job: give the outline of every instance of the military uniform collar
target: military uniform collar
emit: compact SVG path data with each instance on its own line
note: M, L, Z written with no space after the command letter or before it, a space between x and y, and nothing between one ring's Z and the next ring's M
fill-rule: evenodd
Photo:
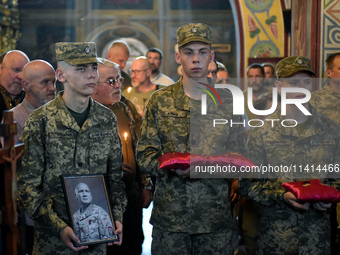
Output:
M172 85L172 92L174 100L174 104L175 108L186 111L190 111L190 99L184 92L183 84L183 80L182 77L181 77L176 84Z
M95 109L95 104L92 98L90 96L89 105L90 103L90 108L89 112L88 117L83 125L81 129L80 128L71 114L67 108L67 107L62 97L63 93L61 91L55 100L55 103L58 109L62 109L57 112L57 115L63 124L69 128L76 130L78 133L82 129L86 129L99 123L99 121L96 114L94 113Z

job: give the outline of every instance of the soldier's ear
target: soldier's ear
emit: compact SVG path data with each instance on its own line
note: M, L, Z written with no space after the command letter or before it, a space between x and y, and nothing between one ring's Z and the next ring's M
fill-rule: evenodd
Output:
M26 80L22 80L23 88L24 86L25 91L30 91L29 82Z
M279 94L281 95L281 90L282 82L278 80L276 80L275 83L275 85Z
M211 51L210 56L211 59L210 59L209 63L211 63L214 59L215 56L214 51Z
M329 77L331 73L331 71L332 70L328 69L326 71L327 76Z
M179 64L181 64L180 58L180 54L181 53L177 52L175 54L175 61Z
M65 77L64 70L60 68L59 67L56 71L56 76L59 81L63 83L64 82L66 81Z

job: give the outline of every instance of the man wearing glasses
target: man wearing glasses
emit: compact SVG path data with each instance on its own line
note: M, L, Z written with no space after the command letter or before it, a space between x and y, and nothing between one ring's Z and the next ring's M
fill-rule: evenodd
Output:
M123 178L126 188L126 192L128 199L128 204L123 216L123 239L122 246L116 246L108 247L108 254L141 254L142 250L142 244L144 239L142 227L142 207L146 202L147 208L151 201L151 191L146 189L142 191L142 185L151 181L145 175L141 177L135 157L135 151L138 138L136 130L136 126L128 106L121 101L121 91L124 80L119 69L119 65L106 59L101 58L102 64L98 64L99 80L95 90L91 97L95 100L104 105L113 111L117 118L119 134L122 140L124 161L123 166L124 175Z
M152 93L157 90L166 86L158 85L151 82L151 75L152 73L151 66L147 58L142 56L135 59L132 63L130 72L133 86L129 92L129 89L123 91L123 96L131 100L136 106L139 113L143 118L144 115L144 110L149 99Z

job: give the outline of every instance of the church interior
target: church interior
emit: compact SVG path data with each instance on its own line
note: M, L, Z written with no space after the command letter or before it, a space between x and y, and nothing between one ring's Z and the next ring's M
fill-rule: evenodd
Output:
M225 65L231 78L236 80L246 78L247 68L250 64L267 62L275 64L283 58L296 55L305 56L311 60L311 66L318 78L326 78L325 70L326 66L325 61L329 55L340 51L340 0L84 0L80 1L74 0L2 0L0 4L0 54L16 49L25 52L30 59L44 59L56 67L55 42L96 42L98 57L106 57L109 45L116 40L122 40L130 46L130 57L124 70L128 72L133 61L140 56L144 56L150 47L160 48L163 53L162 72L176 81L181 77L181 66L175 61L174 54L178 50L176 31L180 26L189 23L206 23L212 28L212 49L215 54L215 59ZM16 251L19 237L7 239L6 249ZM322 89L323 82L314 83L312 90ZM239 86L242 90L246 89L246 83L238 82ZM145 229L151 235L147 225ZM150 215L150 210L144 214Z

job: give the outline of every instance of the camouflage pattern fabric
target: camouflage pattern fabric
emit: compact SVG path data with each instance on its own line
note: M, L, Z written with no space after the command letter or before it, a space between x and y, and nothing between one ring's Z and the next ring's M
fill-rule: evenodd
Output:
M215 232L203 234L193 235L189 235L186 233L177 233L165 231L155 227L153 229L152 236L153 240L151 248L151 254L175 254L188 255L192 254L197 255L232 255L233 253L231 242L232 238L230 229L225 229Z
M311 66L310 59L302 56L290 56L292 57L287 57L279 61L276 65L276 77L279 78L287 77L298 72L302 71L307 72L314 76L315 76L315 74L312 69Z
M109 199L111 199L112 210L115 220L122 222L122 217L126 204L126 196L124 190L124 184L121 180L122 176L122 147L117 128L117 121L111 111L91 99L88 117L81 129L68 110L60 93L57 98L32 113L26 121L20 140L25 143L26 150L22 160L22 165L18 170L18 192L27 213L35 221L34 254L73 254L71 250L64 245L60 238L60 233L69 223L60 177L66 174L88 174L105 173L108 185ZM91 245L89 249L76 254L98 254L105 251L106 245Z
M60 42L55 44L56 58L57 61L64 61L69 64L72 65L76 65L94 63L101 63L101 59L97 58L96 44L93 42Z
M224 179L211 179L205 178L197 179L183 178L172 172L158 169L159 164L157 158L169 152L193 152L190 143L194 141L201 146L195 146L194 153L200 152L205 155L211 155L229 152L243 152L242 125L232 128L227 125L223 127L218 127L216 132L212 132L212 123L204 123L199 120L195 125L190 121L195 121L195 116L191 116L191 105L190 98L184 94L182 80L181 78L178 82L155 92L151 97L145 111L140 138L137 148L137 158L141 171L156 176L154 199L154 205L150 222L154 227L171 232L180 232L190 234L210 233L224 229L231 231L232 222L231 209L228 199L228 181ZM219 106L216 116L232 119L232 97L228 92L223 90L220 95L223 100L223 107ZM190 139L190 131L195 127L201 135ZM234 116L236 121L241 122L241 116ZM208 109L213 106L216 111L214 103L210 102Z
M205 24L201 23L190 23L178 28L177 33L177 39L178 47L180 47L188 43L193 42L201 42L205 43L212 44L211 34L211 30L209 26Z
M258 241L257 254L330 254L330 232L329 213L315 210L312 205L307 211L298 211L284 201L283 196L285 191L280 185L285 182L298 180L285 173L272 179L240 179L240 193L246 198L254 200L261 205L261 217ZM264 164L279 165L294 165L311 166L339 163L339 130L338 126L311 108L312 115L308 126L300 135L296 128L285 128L277 124L280 121L276 121L273 128L268 122L262 128L253 128L248 138L246 149L246 156L253 160L256 165ZM322 179L324 183L340 189L340 182L332 179ZM268 118L284 120L283 116L276 112ZM306 176L307 180L312 178Z
M329 85L326 85L323 89L313 92L311 96L310 104L319 112L333 121L339 125L340 125L340 93L337 93L332 90Z
M113 224L111 221L109 216L106 211L102 208L94 204L90 204L83 213L79 210L73 215L73 219L75 227L75 233L79 238L81 242L85 242L96 241L104 239L110 239L114 237L114 231Z

